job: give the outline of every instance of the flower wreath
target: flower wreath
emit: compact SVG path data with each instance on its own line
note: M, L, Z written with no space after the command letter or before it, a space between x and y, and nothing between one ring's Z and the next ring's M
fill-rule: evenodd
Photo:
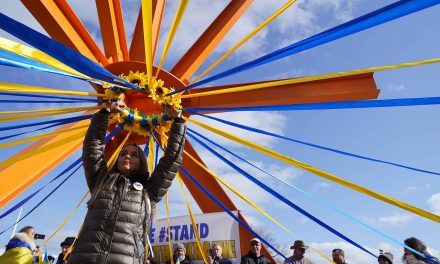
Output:
M124 130L136 132L140 135L147 136L154 130L159 134L163 134L169 131L172 118L170 117L164 112L160 115L147 115L135 109L127 108L121 113L115 114L110 118L110 123L125 123ZM148 93L148 97L152 99L154 103L162 105L167 105L174 108L181 109L181 101L180 94L166 95L175 89L163 87L164 83L162 80L153 78L152 77L151 86L149 84L147 75L144 73L139 71L135 72L130 71L128 75L120 75L120 77L140 87L142 92ZM129 90L108 85L104 85L105 93L104 101L107 103L113 102L123 98L123 94Z

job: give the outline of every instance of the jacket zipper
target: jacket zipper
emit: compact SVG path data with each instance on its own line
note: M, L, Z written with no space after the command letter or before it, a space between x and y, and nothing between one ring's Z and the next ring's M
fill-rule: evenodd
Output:
M110 238L110 242L108 248L109 249L105 252L106 254L106 255L104 263L105 264L107 263L109 254L110 254L110 250L113 240L114 233L116 228L116 225L120 209L122 205L123 198L125 195L127 187L127 180L125 177L121 177L124 179L124 186L122 194L118 207L115 219L113 226L113 230Z

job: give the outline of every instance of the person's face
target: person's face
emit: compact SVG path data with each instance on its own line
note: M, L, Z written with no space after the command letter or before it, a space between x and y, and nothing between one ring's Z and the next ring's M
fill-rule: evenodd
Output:
M137 147L132 145L127 145L122 149L117 162L117 167L118 171L122 173L123 175L127 176L131 174L140 170L140 159Z
M300 258L304 256L305 252L305 249L303 248L295 248L294 251L294 253L293 253L296 258Z
M258 256L260 255L261 248L261 244L255 241L252 241L251 244L251 252Z
M214 254L215 256L220 257L222 256L222 250L221 246L217 245L216 244L213 248Z
M31 228L26 231L26 232L30 237L34 238L34 237L36 233L35 229Z
M177 257L180 257L178 258L183 260L185 256L185 251L182 249L180 248L176 250L176 253Z
M68 250L70 247L69 245L64 245L66 246L62 246L61 249L62 253L66 254Z
M332 252L333 261L337 263L338 264L340 264L344 262L344 256L338 253L334 252L333 254Z
M380 264L388 264L388 262L386 258L384 257L379 257L378 262Z

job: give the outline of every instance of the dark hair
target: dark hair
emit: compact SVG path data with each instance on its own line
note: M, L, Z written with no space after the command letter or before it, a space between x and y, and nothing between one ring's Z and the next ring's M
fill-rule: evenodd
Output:
M427 248L425 244L421 241L418 239L414 237L410 237L404 241L405 245L421 253L425 253ZM420 260L424 260L424 257L423 257L418 254L411 252L411 254L415 256L416 259Z
M26 226L22 228L19 230L19 233L22 233L27 232L32 229L34 229L34 227L32 226Z
M117 166L119 158L123 149L128 146L136 146L138 156L140 160L140 170L136 173L146 177L147 178L149 177L148 164L147 159L142 149L137 144L129 143L124 146L118 154L118 156L109 169L109 174L110 178L106 177L102 177L97 183L92 191L91 197L88 203L88 207L90 208L95 200L99 192L103 186L105 181L110 180L109 189L110 190L112 189L118 177L114 173L119 171L118 170ZM146 196L146 192L144 188L144 196Z
M332 253L336 253L340 255L345 256L345 254L343 250L341 249L334 249L333 248Z

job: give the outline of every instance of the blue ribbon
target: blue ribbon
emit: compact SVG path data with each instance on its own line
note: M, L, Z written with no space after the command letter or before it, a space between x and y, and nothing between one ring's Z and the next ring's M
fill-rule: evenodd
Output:
M51 125L47 126L46 126L42 128L36 129L29 131L18 133L6 136L0 137L0 141L4 141L3 140L15 137L22 135L39 131L47 129L52 127L59 126L61 125L58 123L54 124Z
M56 99L67 100L85 102L102 102L102 100L93 99L89 98L85 98L67 97L61 96L45 95L41 95L24 93L6 92L0 92L0 95L13 96L23 97L40 98L47 98Z
M309 213L289 200L272 189L234 164L204 143L190 133L187 135L204 147L209 151L238 172L253 182L261 188L274 196L287 205L310 219L334 234L348 242L367 253L377 258L374 254L341 233L320 220Z
M180 167L180 170L195 184L211 199L227 213L236 221L243 227L251 233L256 237L258 237L263 243L267 245L274 251L279 255L283 257L288 262L293 264L290 259L288 259L285 255L280 252L267 241L262 237L254 231L246 224L233 213L222 203L215 197L205 188L187 171L182 167Z
M45 53L76 70L88 76L115 84L122 85L135 89L140 90L140 88L113 74L98 64L88 58L55 40L48 37L7 16L0 12L0 28L12 35Z
M5 50L0 50L0 56L4 57L0 59L0 65L9 66L25 69L31 70L35 70L66 76L89 82L94 84L101 85L101 83L96 81L85 78L68 73L57 69L29 58L22 56L16 54Z
M216 111L223 111L221 112L230 111L277 111L312 110L348 109L390 107L414 106L423 105L436 105L440 104L440 97L425 97L423 98L413 98L391 99L374 100L356 101L335 102L300 104L279 105L263 106L254 106L232 107L218 107L196 108L184 108L183 111L193 112Z
M61 125L75 122L87 119L89 119L94 115L82 115L84 116L73 117L69 118L57 119L46 121L37 122L10 126L4 127L0 127L0 131L14 130L17 129L28 127L38 126L39 125L52 124L57 123L55 124Z
M257 237L267 245L279 255L281 256L287 261L292 264L293 264L290 259L289 259L280 252L263 238L258 234L255 232L247 225L240 219L236 216L223 204L215 197L205 188L187 171L182 167L180 167L180 170L195 184L209 197L227 213L238 222L242 226L256 237ZM152 134L151 134L153 137L157 145L160 145L156 137ZM165 150L161 147L162 151L164 151Z
M47 195L36 205L27 213L12 225L6 229L1 232L0 233L1 236L3 234L18 223L22 221L24 219L36 209L46 200L68 180L81 166L81 164L80 163L70 175L69 175L59 184ZM26 202L33 197L31 197L24 202ZM14 210L18 209L20 207L16 207ZM80 157L79 161L81 162L82 160Z
M376 26L421 10L431 7L440 3L440 0L426 0L422 1L414 0L401 0L372 12L352 20L330 29L308 38L275 51L254 60L235 67L185 87L177 90L168 94L170 95L184 91L191 88L195 87L250 69L309 49L347 36Z
M38 193L45 188L50 184L72 169L74 167L77 165L79 166L68 176L57 186L42 200L25 215L21 218L15 223L11 226L1 232L0 231L0 235L7 231L11 228L16 224L20 222L31 213L57 190L62 185L81 167L82 163L82 158L80 157L48 183L30 195L19 202L7 211L0 216L0 220L1 219L13 212L22 206ZM112 138L120 131L124 124L122 123L117 126L114 130L105 137L104 144L108 142Z
M25 104L32 103L48 104L59 103L64 103L77 104L81 104L88 103L90 102L71 100L73 101L65 101L47 100L36 101L28 100L6 100L0 99L0 103L27 103Z
M206 118L214 120L229 125L260 134L267 135L297 143L316 148L352 157L366 160L381 163L390 165L402 168L419 172L427 173L429 174L440 175L439 172L430 171L396 163L378 159L360 155L323 146L307 142L292 138L287 137L256 128L251 127L239 124L222 119L202 114L195 113Z
M60 173L55 177L48 183L28 196L16 204L0 216L0 220L16 210L21 207L28 202L28 201L42 190L44 189L50 184L55 181L73 168L82 162L82 158L79 158L75 161Z
M305 195L318 202L328 208L342 215L363 226L378 234L407 249L413 251L412 249L411 249L403 243L384 233L372 227L353 216L352 215L337 208L323 200L285 181L276 177L268 172L229 150L212 140L189 128L188 127L188 131L198 136L226 152L230 154L260 171L271 177L276 180ZM420 255L420 252L414 252Z

